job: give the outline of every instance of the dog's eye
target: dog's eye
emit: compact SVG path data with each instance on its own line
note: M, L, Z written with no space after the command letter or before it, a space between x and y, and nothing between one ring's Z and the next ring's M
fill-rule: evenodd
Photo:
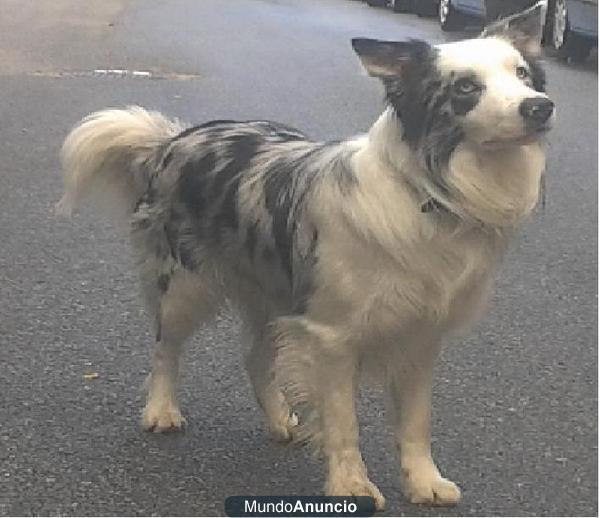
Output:
M475 92L480 89L479 85L473 80L464 78L457 80L454 86L455 91L459 94L463 95L467 95Z
M516 74L519 79L525 79L529 77L529 72L526 68L522 66L518 66L516 69Z

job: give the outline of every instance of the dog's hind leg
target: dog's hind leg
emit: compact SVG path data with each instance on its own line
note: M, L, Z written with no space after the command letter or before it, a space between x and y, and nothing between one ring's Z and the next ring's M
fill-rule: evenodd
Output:
M152 371L146 382L147 394L147 402L143 412L142 423L144 429L159 432L180 429L185 422L181 414L177 399L177 393L179 373L179 362L183 344L201 322L213 316L215 310L213 301L200 278L188 273L176 273L169 276L161 276L159 282L160 286L157 303L154 305L156 313L157 339L152 360Z
M411 503L437 505L454 505L460 500L460 490L455 484L441 475L432 457L430 442L430 423L433 369L439 350L439 339L416 340L414 343L403 346L401 355L387 364L387 382L391 404L397 446L400 454L403 488Z

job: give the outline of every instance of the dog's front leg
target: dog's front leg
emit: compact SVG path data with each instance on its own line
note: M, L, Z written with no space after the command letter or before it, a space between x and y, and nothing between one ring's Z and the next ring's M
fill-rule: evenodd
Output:
M398 364L390 367L388 385L394 419L395 437L400 456L403 486L405 494L412 503L436 505L455 505L460 499L460 489L452 482L442 477L431 455L430 436L430 424L433 368L439 351L439 341L433 340L425 343L417 343L405 349Z
M369 496L374 498L377 509L383 509L386 501L377 487L369 480L366 467L359 450L359 439L358 426L355 408L355 392L357 379L356 364L353 357L341 357L336 355L335 358L320 358L318 368L319 402L322 431L322 445L327 464L327 478L325 491L328 495L351 496Z
M152 372L147 379L145 385L147 392L147 401L142 418L142 424L143 428L150 431L161 432L180 429L185 422L180 412L177 400L177 386L179 374L179 363L181 352L181 344L169 342L165 340L159 340L156 344L153 354L152 365Z

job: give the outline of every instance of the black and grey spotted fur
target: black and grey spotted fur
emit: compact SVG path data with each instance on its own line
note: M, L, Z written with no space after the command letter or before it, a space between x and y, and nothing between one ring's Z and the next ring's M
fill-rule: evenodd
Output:
M214 121L186 129L156 149L156 154L143 164L147 178L147 186L135 204L131 218L133 239L138 243L150 243L149 247L142 245L144 255L155 254L156 260L169 265L156 279L161 292L167 289L170 276L180 268L192 272L204 269L208 260L220 263L230 270L244 273L248 280L276 298L284 313L301 311L309 294L311 271L316 263L318 231L311 221L305 207L325 175L335 179L341 195L351 189L356 181L348 163L353 151L338 142L316 143L297 130L282 124L268 121ZM244 203L243 198L251 198L253 203Z

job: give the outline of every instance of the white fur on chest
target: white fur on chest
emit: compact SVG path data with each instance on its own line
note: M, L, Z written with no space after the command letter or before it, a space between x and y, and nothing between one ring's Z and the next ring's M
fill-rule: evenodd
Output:
M316 294L311 298L311 307L321 319L356 334L388 336L424 323L443 331L467 325L484 304L501 251L499 243L491 243L472 233L459 236L441 232L422 242L400 244L394 256L374 244L370 245L338 228L333 239L324 239L318 251L319 257Z
M448 206L458 216L423 213L421 208L426 198L415 179L425 174L411 159L410 153L402 142L397 144L393 169L382 157L382 152L371 141L365 141L365 147L355 155L355 168L359 181L357 189L336 207L327 201L335 198L324 186L316 212L320 234L315 290L309 305L311 312L320 320L352 333L387 336L415 326L427 325L438 329L441 333L466 326L478 318L485 304L499 262L508 240L525 217L529 215L537 202L540 178L544 167L544 156L539 144L511 149L481 152L465 146L457 149L449 164L447 181L455 197Z

